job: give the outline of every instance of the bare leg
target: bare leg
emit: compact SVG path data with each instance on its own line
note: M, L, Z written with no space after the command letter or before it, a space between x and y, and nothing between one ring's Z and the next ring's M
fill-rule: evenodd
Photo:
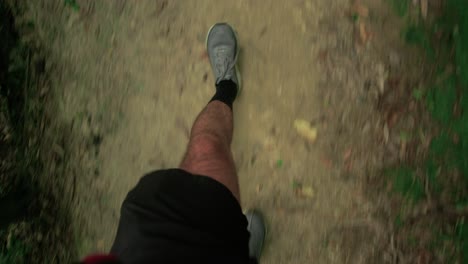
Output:
M198 116L192 128L187 151L183 160L181 163L180 168L191 173L209 177L221 183L229 189L240 203L240 197L238 180L234 162L230 148L233 132L233 113L229 106L219 101L211 101Z

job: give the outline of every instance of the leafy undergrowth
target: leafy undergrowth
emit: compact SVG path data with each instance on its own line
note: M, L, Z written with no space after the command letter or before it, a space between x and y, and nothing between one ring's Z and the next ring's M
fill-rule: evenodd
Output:
M72 237L69 225L69 214L65 206L58 202L64 200L63 174L58 170L50 170L51 167L62 168L64 161L62 157L52 155L51 147L64 140L63 133L45 133L52 129L49 110L45 107L50 99L46 92L45 85L44 60L39 49L21 39L16 30L12 9L18 5L0 2L0 35L2 39L0 46L0 232L0 263L68 263L71 255L70 246ZM27 27L33 26L32 22L25 21Z
M420 142L429 141L426 153L418 153L419 157L413 157L414 162L408 162L395 168L387 169L386 174L390 180L393 192L398 198L394 204L397 213L394 221L395 237L401 255L412 255L406 259L423 263L468 263L468 57L468 1L460 0L447 0L439 11L433 17L422 19L419 12L419 19L415 19L407 12L410 2L403 0L393 0L392 2L398 14L407 18L410 24L404 33L404 37L407 43L423 49L432 74L426 78L423 86L413 90L413 98L419 102L432 119L432 124L426 127L422 123L418 131L411 131L412 134L418 135Z

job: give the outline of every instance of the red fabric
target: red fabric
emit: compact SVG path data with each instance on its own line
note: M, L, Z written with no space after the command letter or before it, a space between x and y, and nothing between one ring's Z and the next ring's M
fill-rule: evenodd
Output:
M92 264L111 263L118 263L118 259L113 255L95 254L97 255L92 255L85 257L85 259L80 263L87 264Z

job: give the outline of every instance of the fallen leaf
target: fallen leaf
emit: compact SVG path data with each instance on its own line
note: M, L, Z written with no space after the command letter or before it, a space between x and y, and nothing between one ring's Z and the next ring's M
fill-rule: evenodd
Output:
M262 190L262 186L260 185L256 185L256 192L258 193Z
M311 198L313 197L315 193L313 188L310 186L306 186L302 185L302 183L297 181L293 181L292 184L293 190L296 196L304 198Z
M347 149L344 153L343 157L344 161L346 161L350 158L352 153L352 149L348 148L350 149Z
M294 122L294 127L299 135L304 138L311 143L315 143L317 136L317 129L316 127L312 127L308 121L301 119L296 119Z
M432 255L429 251L422 249L418 251L417 264L423 264L432 263L433 260Z
M368 42L371 36L371 32L366 29L366 26L363 21L359 22L358 27L359 38L361 43L364 44Z
M312 198L314 195L314 191L312 187L310 186L303 186L301 189L301 195L304 197L308 198Z
M318 53L317 58L318 60L322 62L325 61L326 61L326 60L328 56L328 51L326 50L322 50Z
M354 13L359 15L359 17L366 18L368 17L369 13L369 11L367 7L363 5L362 4L360 1L355 1L352 7L353 14Z
M331 169L333 166L333 162L329 159L325 157L321 157L320 160L323 165L328 169Z
M380 94L383 94L385 91L385 84L388 78L388 73L385 68L385 67L382 63L378 63L375 67L376 70L377 84L379 91Z
M101 239L97 241L96 246L98 249L99 250L104 250L104 241L105 240Z
M394 127L397 123L399 119L399 113L397 111L393 111L389 113L387 119L387 123L389 128L390 128Z
M346 172L350 172L352 170L353 166L353 162L351 161L347 161L344 166L344 168Z

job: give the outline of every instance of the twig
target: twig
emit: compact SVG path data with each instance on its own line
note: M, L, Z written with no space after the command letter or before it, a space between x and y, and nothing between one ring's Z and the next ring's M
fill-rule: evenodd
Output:
M397 262L398 257L397 254L395 246L394 238L394 234L392 234L390 238L390 246L392 259L392 263L396 264Z
M407 221L411 224L413 224L425 218L425 217L434 216L444 218L453 218L453 220L455 220L461 217L468 217L468 207L457 208L451 205L445 206L439 203L438 203L431 205L425 212L416 214L408 218Z

